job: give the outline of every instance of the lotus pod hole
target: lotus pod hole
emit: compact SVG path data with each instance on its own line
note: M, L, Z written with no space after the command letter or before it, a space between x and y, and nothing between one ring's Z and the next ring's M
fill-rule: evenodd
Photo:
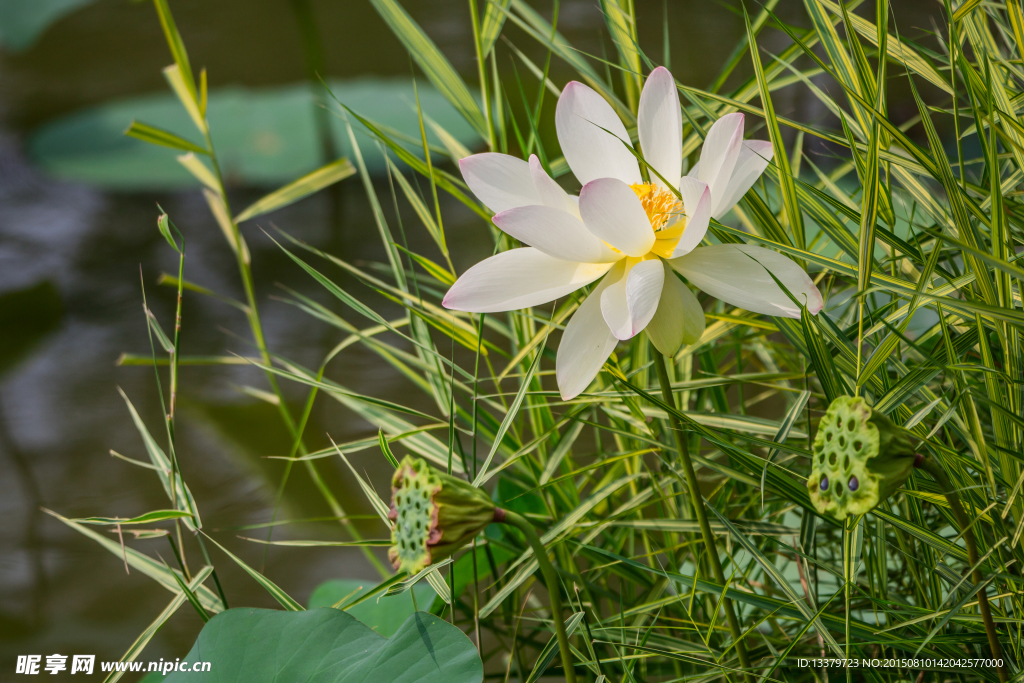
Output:
M422 459L408 456L400 463L392 478L392 503L389 516L393 523L389 558L396 569L412 574L451 555L469 542L494 519L495 505L484 491L463 480L436 470Z
M393 489L391 517L393 522L392 541L389 557L396 568L415 573L430 563L429 541L432 533L436 534L437 519L436 508L433 499L434 495L441 487L441 479L421 460L407 459L394 474L392 482Z
M913 469L913 453L908 435L885 416L873 410L863 398L843 396L833 401L820 422L812 449L812 469L807 484L811 500L817 510L841 520L850 515L863 515L898 489Z

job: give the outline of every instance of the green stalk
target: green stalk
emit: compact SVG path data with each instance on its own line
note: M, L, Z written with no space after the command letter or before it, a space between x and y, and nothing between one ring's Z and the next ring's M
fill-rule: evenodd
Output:
M183 290L184 237L180 235L181 243L181 248L179 252L179 262L177 296L173 345L173 350L170 360L170 389L169 408L166 414L166 418L169 444L169 450L172 460L171 493L172 504L177 508L177 499L176 484L179 476L185 481L179 470L176 448L175 423L175 411L178 387L178 376ZM182 549L178 559L186 579L190 580L181 529L180 519L175 519L175 530L178 537L178 546Z
M165 0L153 0L171 52L182 71L185 84L199 109L201 121L195 121L202 135L217 183L217 189L223 202L236 258L246 299L248 322L263 365L269 367L272 362L266 343L258 311L252 274L238 225L232 214L220 165L211 138L205 108L205 75L203 82L202 95L198 100L192 73L183 44ZM278 400L278 410L285 425L293 439L298 442L300 454L306 455L307 451L302 440L302 432L297 426L288 408L276 378L272 372L265 370L267 380ZM357 540L363 539L351 522L345 518L344 511L327 488L313 463L305 460L305 467L327 503L349 533ZM369 548L363 547L363 551L368 560L386 576L386 572Z
M976 540L970 525L970 520L961 504L957 491L939 463L934 458L924 457L916 466L930 474L940 486L961 528L968 555L968 560L972 567L972 580L978 585L984 580L979 562ZM999 660L1003 657L1001 647L985 589L981 589L978 593L979 606L993 660ZM1009 679L1005 666L998 666L997 671L1001 683L1006 683Z
M488 133L488 150L494 153L496 145L495 134L488 91L486 67L486 55L484 55L481 42L479 14L476 0L469 0L469 5L478 72L484 110L484 115L487 121Z
M326 77L323 45L312 6L310 0L291 0L290 4L299 31L307 77L314 100L314 114L320 142L323 163L327 163L338 158L331 126L331 119L327 100L324 96L324 89L320 79Z
M548 589L550 604L562 661L566 683L575 683L574 663L562 615L560 584L554 568L547 556L547 551L530 522L517 513L507 510L501 510L503 517L502 523L510 525L520 530L525 536L532 549L540 567L544 581Z
M231 210L221 169L207 124L203 132L204 140L227 216L235 248L234 252L245 295L248 323L263 364L270 368L272 360L265 338L258 310L251 265L246 257L247 250L237 223ZM308 452L302 438L302 432L291 414L273 371L265 370L267 380L277 398L278 411L290 435L298 444L299 452L305 456ZM327 488L312 461L305 461L306 468L315 484L334 514L341 519L341 524L355 540L362 540L362 536L346 516L343 509ZM368 547L362 547L363 555L385 578L388 572Z
M172 487L172 501L176 504L176 494L174 490L179 474L184 483L184 476L180 474L176 448L175 416L178 387L178 372L180 353L180 335L182 324L183 287L184 279L184 236L179 232L179 237L181 241L181 249L179 253L179 263L174 335L173 344L174 350L171 360L170 395L169 408L167 416L168 430L170 441L170 451L174 459L173 463L175 471L171 481ZM205 562L211 566L212 570L211 576L213 580L224 609L228 609L228 603L214 564L211 559L202 534L195 532L195 536L201 549ZM175 520L179 539L179 544L183 555L185 549L181 539L179 520Z
M727 621L739 661L744 671L745 680L749 683L753 683L753 677L749 671L749 662L745 646L742 640L742 632L731 600L725 596L724 589L726 584L714 536L711 530L695 471L689 452L685 431L679 419L670 413L669 418L679 454L683 465L691 501L700 526L705 548L715 581L723 587L722 605L726 613ZM670 406L676 406L664 358L656 349L652 355L659 381L664 402Z

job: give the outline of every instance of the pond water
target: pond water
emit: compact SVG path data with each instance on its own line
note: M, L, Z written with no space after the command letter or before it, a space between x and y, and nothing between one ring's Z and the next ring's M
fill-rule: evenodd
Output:
M32 162L26 140L41 123L108 101L166 91L160 69L171 61L150 4L100 0L63 15L23 52L0 51L0 294L29 290L5 301L0 361L0 671L8 672L16 654L95 653L100 660L116 660L168 603L170 595L136 570L127 575L120 559L43 512L46 507L66 517L123 516L168 507L154 473L110 456L110 451L145 460L145 451L117 388L123 389L155 433L159 433L160 410L152 369L115 365L122 352L149 353L141 302L140 275L153 311L169 330L174 306L171 289L156 285L159 275L177 268L176 258L154 228L158 201L187 236L186 278L227 296L242 298L233 258L197 190L166 187L128 193L50 177ZM267 533L239 528L269 521L282 464L265 456L286 455L290 445L274 408L251 397L241 387L266 388L263 374L246 366L182 368L178 446L183 470L212 535L305 604L316 585L331 578L377 578L360 552L343 549L270 549L236 538ZM302 83L305 71L293 3L283 0L171 0L193 64L208 67L211 86L282 86ZM364 324L297 268L253 222L245 227L268 344L274 352L312 368L343 334L280 300L288 287L323 302L356 324ZM323 39L327 77L409 77L409 58L367 1L310 2ZM282 210L263 221L354 263L385 258L362 186L354 177L338 188ZM718 3L673 0L668 8L673 73L683 81L705 87L742 35L742 20ZM249 329L237 310L209 298L191 294L185 298L183 353L198 355L251 354ZM418 0L404 3L470 84L476 74L465 1ZM355 346L333 362L328 376L354 390L409 403L408 383L369 353ZM332 400L320 397L306 433L310 448L374 435L377 430ZM453 202L444 202L445 227L459 271L490 251L482 221ZM602 18L595 0L562 0L558 27L583 51L602 54ZM202 623L186 605L156 636L141 659L175 658L186 654ZM331 515L303 470L297 467L285 493L280 519L303 520ZM231 604L276 606L266 593L224 555L212 550ZM372 512L338 460L317 461L329 486L350 515L368 515ZM656 58L661 56L663 3L637 0L641 33ZM337 522L304 522L279 528L276 538L344 539ZM367 472L379 492L388 488L379 453L370 449L353 455L353 464ZM823 117L815 103L802 94L780 96L779 113L806 118ZM923 2L901 2L897 16L905 33L913 27L930 28ZM330 276L388 314L399 315L335 269ZM230 191L234 206L245 206L267 190L240 183ZM165 539L132 542L133 547L174 562ZM424 230L409 229L413 250L435 254ZM506 33L516 45L539 57L529 39L512 28ZM382 537L383 527L371 518L357 522L366 536ZM284 385L295 413L305 394L302 387ZM799 3L783 0L782 15L798 17ZM502 70L512 73L508 48L500 46ZM552 78L562 85L568 72L557 63Z

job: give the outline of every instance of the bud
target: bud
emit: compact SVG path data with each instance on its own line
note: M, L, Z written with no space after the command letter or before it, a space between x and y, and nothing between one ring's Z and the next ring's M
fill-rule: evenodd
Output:
M890 496L903 484L914 468L915 454L909 434L884 415L873 410L863 398L843 396L833 401L820 423L813 445L812 470L807 484L811 500L817 510L843 520L849 515L862 515Z
M477 536L501 512L486 493L463 480L434 470L423 459L406 456L392 477L392 502L388 517L394 522L392 530L392 544L387 555L395 568L414 575L427 566L450 556Z

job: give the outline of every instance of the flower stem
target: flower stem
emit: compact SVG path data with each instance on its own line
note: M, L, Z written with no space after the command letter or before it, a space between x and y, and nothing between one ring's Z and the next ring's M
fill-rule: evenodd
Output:
M679 454L682 462L692 504L700 526L705 548L715 581L725 590L725 580L716 545L714 536L711 530L698 482L689 452L686 436L682 423L676 416L670 413L669 418ZM749 671L749 663L738 620L731 600L723 594L722 603L739 661L744 671L745 679L750 683L753 679ZM653 358L660 384L663 399L666 404L672 407L676 406L663 355L655 350Z
M517 513L507 510L502 510L503 516L502 522L513 526L522 532L533 550L548 590L552 613L563 666L566 683L575 683L574 664L568 638L563 621L559 581L554 568L547 556L547 551L530 522ZM496 522L500 515L496 515Z
M979 562L976 540L973 531L970 526L971 522L960 502L959 495L940 464L933 458L919 456L919 462L915 463L917 467L929 473L940 486L961 528L968 555L968 560L972 568L972 580L977 584L982 583L983 577ZM1002 660L1002 652L987 596L987 591L983 588L978 592L979 606L993 659ZM1000 681L1006 683L1008 676L1005 666L998 666L997 671Z

